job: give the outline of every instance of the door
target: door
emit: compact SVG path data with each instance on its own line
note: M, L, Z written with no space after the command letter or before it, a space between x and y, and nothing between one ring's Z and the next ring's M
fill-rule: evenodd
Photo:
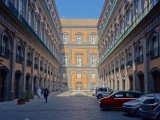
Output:
M4 101L3 100L4 92L4 78L0 78L0 102ZM0 77L1 77L1 76L0 75Z
M103 94L102 92L103 96L103 97L107 97L109 94L108 90L106 89L108 88L103 88Z
M115 93L113 96L112 100L113 100L112 104L114 108L121 108L124 102L125 93L123 92L118 92L120 93Z
M14 81L14 86L15 98L16 100L18 97L18 80L16 78Z

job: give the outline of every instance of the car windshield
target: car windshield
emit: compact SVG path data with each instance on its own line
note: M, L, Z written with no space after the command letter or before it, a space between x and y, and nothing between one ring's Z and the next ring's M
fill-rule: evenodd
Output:
M139 101L142 102L145 98L147 96L144 95L136 99Z
M156 99L156 98L151 97L147 97L143 102L145 104L151 104L155 103Z

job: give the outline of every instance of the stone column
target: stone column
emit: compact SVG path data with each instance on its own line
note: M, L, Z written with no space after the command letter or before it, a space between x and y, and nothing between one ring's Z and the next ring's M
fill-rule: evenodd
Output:
M137 90L136 87L136 75L137 77L136 72L137 74L136 69L136 58L135 47L134 49L135 44L134 44L132 49L132 53L133 63L133 89L134 91Z
M44 84L44 80L45 76L44 77L45 72L44 74L45 70L45 59L43 57L42 68L43 66L42 74L42 78L41 83L42 81L42 87L45 88Z
M118 58L119 56L119 89L122 90L123 89L122 86L122 81L121 68L121 56L119 54Z
M125 72L125 77L124 75L125 79L125 90L127 90L128 85L127 87L128 74L127 61L127 51L125 49L124 54L124 66L125 70L124 68Z
M38 89L40 86L39 84L40 80L40 59L41 57L39 53L38 58L38 68L37 81L37 85Z
M10 97L10 100L14 100L15 99L14 90L14 81L15 73L15 69L16 55L16 38L14 35L13 38L12 50L10 62L11 63L10 66L11 74L10 75L11 79L10 77L11 81Z
M35 53L33 49L32 54L32 60L31 73L31 81L29 83L31 90L30 88L30 93L34 94L34 90L33 86L34 80L34 69L35 57Z
M114 89L117 89L117 77L116 73L117 75L116 68L116 58L114 58L114 78L113 76L114 80L113 78L114 82Z
M47 65L46 70L47 68L46 77L46 86L44 87L48 88L48 81L49 77L48 79L48 73L49 69L48 68L49 62L47 60L47 64L45 65Z
M19 96L25 96L26 93L25 88L26 72L26 63L27 53L27 49L28 49L25 43L24 46L23 56L22 69L22 81L21 86L22 84L21 89L21 95Z

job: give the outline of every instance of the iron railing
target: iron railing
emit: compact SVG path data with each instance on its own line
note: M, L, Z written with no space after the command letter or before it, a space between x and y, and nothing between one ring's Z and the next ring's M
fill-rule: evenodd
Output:
M143 55L141 55L137 57L137 62L138 64L143 62Z
M128 67L132 67L132 60L131 60L127 62L126 66Z
M7 57L11 56L10 55L10 50L7 48L3 46L0 46L0 55Z
M38 69L38 64L34 64L34 69Z
M116 72L120 71L119 70L118 66L116 69Z
M16 61L22 63L23 59L23 57L17 54L16 55Z
M124 64L121 65L121 70L125 69L124 68Z
M159 56L159 47L155 48L151 50L150 51L150 57L151 59Z
M29 66L33 65L32 64L32 61L28 60L27 61L26 65Z
M155 1L151 1L149 4L142 12L135 20L135 21L132 22L132 23L127 29L119 38L115 44L113 46L107 53L100 61L98 64L98 66L102 64L100 63L103 63L106 58L112 53L123 40L127 37L130 32L131 34L131 32L139 23L150 11L153 7L153 2ZM99 37L99 41L101 38L102 37Z

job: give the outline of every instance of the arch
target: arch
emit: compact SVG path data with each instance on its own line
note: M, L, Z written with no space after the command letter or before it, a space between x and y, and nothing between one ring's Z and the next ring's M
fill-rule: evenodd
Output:
M8 91L7 89L10 83L8 78L9 72L8 68L5 66L1 66L0 69L0 102L6 101L8 98L6 98Z
M14 86L15 98L18 98L20 95L20 89L21 85L19 84L21 83L20 80L21 82L22 72L19 70L18 69L15 73L14 82Z
M138 88L136 88L140 91L145 92L145 87L144 74L142 71L140 71L137 73L138 79L137 83L139 84L137 84ZM139 85L139 86L138 87L138 85Z
M129 90L133 90L133 76L130 74L128 75L129 79Z
M150 92L160 93L160 86L159 88L160 84L160 69L156 67L152 68L152 70L150 72L151 77L150 82L150 86L152 91Z

